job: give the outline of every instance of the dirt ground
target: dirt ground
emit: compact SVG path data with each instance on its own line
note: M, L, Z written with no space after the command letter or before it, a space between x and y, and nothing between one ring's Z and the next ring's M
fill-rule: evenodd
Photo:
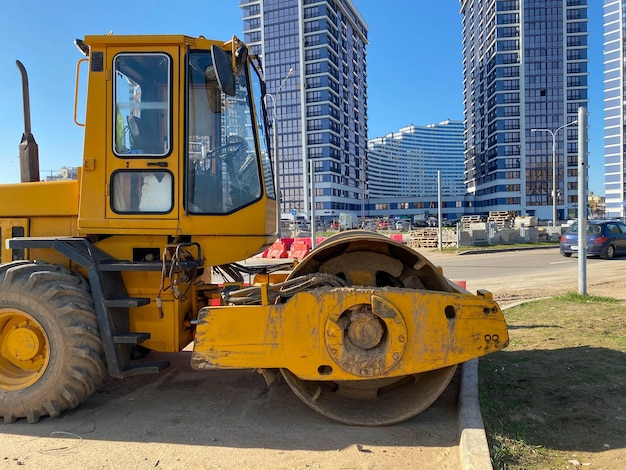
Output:
M508 289L504 291L494 291L494 299L498 301L502 308L527 300L554 296L564 294L572 290L554 285L543 284L535 287L515 289ZM626 300L626 262L623 277L602 281L588 285L587 293L590 295L609 297L622 300Z
M172 366L160 375L128 378L123 380L107 379L93 396L78 408L55 419L46 418L35 424L28 424L23 420L0 427L0 468L75 469L164 469L168 470L217 469L386 469L417 468L459 470L458 434L455 403L458 387L457 378L435 404L417 417L398 425L380 428L352 427L333 422L315 413L299 401L283 381L268 388L259 373L248 371L193 371L189 365L189 352L176 355L158 355L172 361Z
M473 292L479 288L485 288L491 292L503 309L523 301L560 295L577 289L570 286L578 286L576 278L570 275L570 279L563 277L556 282L551 276L536 276L522 279L518 278L510 279L502 278L484 279L476 282L468 281L467 285L469 290ZM588 295L604 296L626 301L626 259L620 259L608 263L600 267L596 266L592 267L599 272L589 271L586 290Z
M399 425L381 428L362 428L346 426L332 422L310 410L296 398L284 383L269 388L258 373L247 371L222 371L200 372L190 369L188 353L168 356L173 365L162 374L118 380L107 379L93 397L76 409L55 419L46 418L34 425L21 421L8 425L0 425L0 468L75 469L266 469L389 469L410 468L459 470L460 466L456 412L457 377L434 405L417 417ZM474 286L468 283L468 290L474 291L476 287L489 289L503 307L528 299L563 293L562 289L546 287L554 284L538 278L512 287L500 279L495 278ZM609 276L615 281L588 284L590 294L626 298L626 276ZM595 459L592 468L617 469L626 461L626 445L602 452L602 466ZM562 468L573 468L573 464L566 463ZM580 463L588 463L581 456Z

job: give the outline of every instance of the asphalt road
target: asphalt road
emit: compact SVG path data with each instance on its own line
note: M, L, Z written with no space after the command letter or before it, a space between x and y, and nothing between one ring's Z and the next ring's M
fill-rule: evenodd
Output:
M531 292L536 289L537 295L558 289L565 291L579 292L582 285L589 294L591 289L619 276L626 275L626 257L609 260L595 258L586 258L586 283L579 285L579 259L575 257L567 258L560 255L558 246L539 249L525 249L497 252L484 252L477 254L458 255L445 253L434 250L423 251L424 255L433 263L443 268L444 275L453 280L465 280L469 291L474 292L478 289L487 289L498 297L504 297L508 291L525 289Z

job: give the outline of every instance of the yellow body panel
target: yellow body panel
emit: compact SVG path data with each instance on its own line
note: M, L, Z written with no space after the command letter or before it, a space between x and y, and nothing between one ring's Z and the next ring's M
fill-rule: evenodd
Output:
M78 180L64 180L63 181L39 182L0 185L0 199L7 202L0 207L0 228L2 235L2 240L18 235L14 233L14 228L23 231L23 236L38 237L71 236L76 235L77 229L78 197ZM52 250L35 249L26 251L25 259L39 259L66 266L70 265L67 258ZM12 260L13 252L2 243L1 262L7 262Z
M63 181L39 182L34 182L0 185L0 197L3 202L0 212L0 217L8 217L43 216L47 217L58 216L77 216L79 203L78 186L78 180L61 180Z
M150 338L142 343L142 346L155 351L164 352L179 352L193 340L193 330L190 323L192 316L193 306L190 298L180 301L174 299L170 293L164 293L160 311L153 299L150 304L139 308L130 309L129 316L129 324L131 331L150 332ZM154 299L159 290L137 288L129 290L129 294L135 296L149 296ZM125 276L125 281L134 282L133 276ZM150 287L154 286L153 282Z
M23 218L8 217L6 218L2 217L0 220L0 235L2 243L0 250L0 262L5 263L13 260L14 255L13 250L9 249L4 242L7 239L15 236L14 230L16 229L21 231L18 233L23 233L23 236L28 236L29 224L29 219Z
M503 315L496 302L488 298L466 294L390 288L355 288L323 289L298 294L284 304L259 306L209 307L202 310L199 317L192 360L193 366L200 369L223 368L286 368L303 380L354 380L404 376L457 364L504 348L508 343L508 334ZM368 349L356 348L343 331L339 319L342 314L360 305L371 306L374 314L384 324L385 333L377 345Z

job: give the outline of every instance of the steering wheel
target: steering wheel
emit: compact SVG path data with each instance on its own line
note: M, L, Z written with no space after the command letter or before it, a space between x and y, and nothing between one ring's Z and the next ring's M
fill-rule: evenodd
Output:
M245 141L239 141L235 142L230 142L220 146L218 146L211 150L207 152L206 157L218 157L224 160L228 158L230 159L237 155L240 151L246 148L246 144Z

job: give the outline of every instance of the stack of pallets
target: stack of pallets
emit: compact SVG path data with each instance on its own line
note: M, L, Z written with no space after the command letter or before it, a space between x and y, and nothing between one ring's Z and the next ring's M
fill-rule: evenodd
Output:
M421 229L417 229L409 231L409 238L407 244L410 247L414 249L421 248L438 248L438 228L425 228ZM442 233L442 247L450 247L457 246L457 234L456 229L444 229Z
M489 211L488 222L495 222L498 228L508 227L512 227L517 213L516 211Z
M414 249L419 248L438 248L438 228L432 228L423 228L409 231L409 239L407 243L408 246Z
M484 219L480 218L482 217L478 215L467 215L461 217L462 228L465 230L469 229L472 224L481 223Z

